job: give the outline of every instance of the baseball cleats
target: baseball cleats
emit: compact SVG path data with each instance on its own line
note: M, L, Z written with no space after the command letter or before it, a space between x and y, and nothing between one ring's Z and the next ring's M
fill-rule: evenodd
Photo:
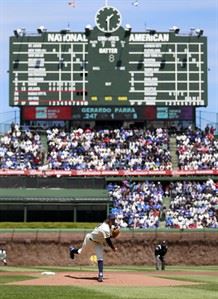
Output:
M3 259L3 262L6 267L7 265L7 260L5 259Z
M98 280L97 278L98 282L103 282L103 274L101 272L98 276Z
M73 259L74 259L74 256L76 252L77 254L77 249L73 248L75 247L70 246L69 248L70 258Z

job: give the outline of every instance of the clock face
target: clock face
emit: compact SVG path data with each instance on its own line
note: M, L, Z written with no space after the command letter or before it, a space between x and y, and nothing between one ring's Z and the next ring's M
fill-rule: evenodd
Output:
M121 24L121 15L119 11L116 8L107 6L105 7L104 7L99 10L98 11L95 17L96 26L100 31L108 33L116 31L120 26Z

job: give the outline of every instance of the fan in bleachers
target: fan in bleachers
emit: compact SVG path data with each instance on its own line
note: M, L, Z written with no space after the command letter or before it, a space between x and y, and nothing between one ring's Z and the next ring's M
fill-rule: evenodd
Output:
M197 170L214 169L218 169L218 139L215 139L214 133L215 131L214 127L209 128L208 125L203 132L199 129L193 130L189 128L185 132L181 134L177 134L177 149L179 164L180 169L187 170Z
M50 169L54 169L69 170L73 169L78 170L149 170L169 170L172 168L171 157L169 149L169 139L167 130L163 129L150 130L138 129L105 129L99 130L79 128L68 133L62 130L56 128L47 130L48 144L48 161Z
M217 186L212 179L209 179L205 182L192 181L176 182L171 182L169 190L170 190L171 201L170 206L166 214L166 227L183 229L198 228L218 228L218 224L216 216L216 207L218 203Z
M0 138L0 169L13 169L17 170L34 169L38 169L39 166L43 164L44 160L44 154L39 134L35 131L31 131L31 130L25 127L22 131L18 125L12 125L10 131L6 134Z
M125 227L137 229L138 228L155 228L159 227L160 214L163 204L163 198L164 192L161 183L159 182L156 183L147 181L143 182L138 182L124 181L120 184L114 183L110 183L107 187L110 197L113 202L113 207L112 211L116 216L116 220L117 224L121 227Z

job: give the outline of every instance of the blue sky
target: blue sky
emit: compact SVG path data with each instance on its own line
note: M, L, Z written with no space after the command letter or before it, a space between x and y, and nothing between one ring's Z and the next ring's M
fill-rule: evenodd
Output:
M204 34L208 37L208 108L200 108L201 112L196 114L198 119L200 114L202 124L215 122L218 111L218 0L138 0L139 4L138 6L131 5L135 0L108 0L108 4L113 6L119 9L122 15L122 25L130 24L134 31L144 31L146 27L155 29L158 31L167 31L174 25L179 27L182 34L188 34L191 28L200 28L204 30ZM43 24L49 31L58 31L69 26L72 31L84 31L84 26L88 24L94 25L94 18L97 10L105 4L105 0L75 0L75 8L70 7L67 0L0 0L0 100L0 123L9 121L13 117L15 108L10 108L8 96L8 75L7 71L9 67L9 37L13 34L13 30L17 28L26 28L26 31L30 33L36 32L36 28Z

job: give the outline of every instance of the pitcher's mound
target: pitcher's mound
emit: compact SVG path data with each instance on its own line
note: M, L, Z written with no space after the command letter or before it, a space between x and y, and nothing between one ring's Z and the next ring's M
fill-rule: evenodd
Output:
M104 282L100 284L97 280L97 276L95 272L69 272L65 273L56 273L55 275L38 277L35 279L24 281L20 281L12 284L21 285L36 285L40 286L44 285L49 286L80 286L101 285L101 284L109 286L144 286L169 286L190 285L197 284L192 282L191 282L168 279L149 276L149 274L141 272L133 273L135 272L106 272L104 278Z

